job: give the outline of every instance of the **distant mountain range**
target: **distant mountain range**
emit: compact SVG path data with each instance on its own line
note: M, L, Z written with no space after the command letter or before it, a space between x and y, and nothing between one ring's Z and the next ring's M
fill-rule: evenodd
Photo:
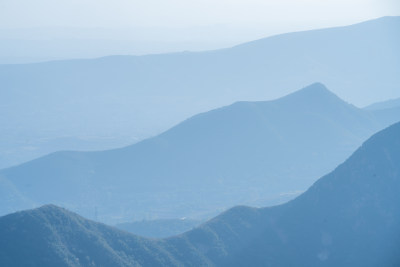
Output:
M92 137L96 140L111 136L122 138L113 142L114 146L126 145L126 136L133 136L134 140L155 135L185 119L195 114L243 100L254 101L277 98L316 81L321 81L334 92L350 102L360 106L387 99L399 97L400 71L400 36L398 32L400 25L400 17L386 17L350 26L278 35L226 49L195 53L189 52L142 56L114 56L96 59L70 60L30 64L0 65L0 123L2 127L0 138L0 163L4 168L61 149L69 149L69 145L62 142L65 137L78 141L85 137ZM84 149L90 148L83 141L80 145ZM45 140L60 140L57 144ZM100 150L105 148L97 143ZM49 145L47 149L40 148Z
M150 220L146 220L122 223L115 225L115 227L129 232L140 236L154 238L164 238L169 237L183 233L192 229L195 227L200 225L201 221L184 218L179 219L168 219Z
M386 101L375 103L371 105L364 108L364 110L367 110L374 113L375 117L382 122L387 124L391 124L393 121L397 121L400 117L400 98L398 99L394 99Z
M380 266L399 266L400 259L400 122L376 134L363 144L351 157L332 172L319 180L306 192L294 200L283 205L267 208L236 207L220 215L199 227L184 234L167 239L153 240L138 237L105 225L87 220L66 210L52 205L33 210L15 213L0 218L0 266L7 266L208 266L353 266L357 267Z
M378 110L396 108L400 108L400 98L396 98L398 99L393 99L376 103L370 105L366 107L365 108L365 109L370 110Z
M0 210L2 214L50 203L63 206L91 218L98 210L98 219L105 222L116 223L133 219L140 220L144 218L206 218L234 205L241 204L262 206L280 203L294 197L309 187L316 179L342 162L365 140L375 132L400 119L400 115L390 113L378 116L372 112L359 109L343 101L321 84L317 83L277 100L261 102L238 102L232 105L194 116L160 135L121 149L97 152L58 152L21 165L0 171L0 190L6 193L0 196L2 204Z

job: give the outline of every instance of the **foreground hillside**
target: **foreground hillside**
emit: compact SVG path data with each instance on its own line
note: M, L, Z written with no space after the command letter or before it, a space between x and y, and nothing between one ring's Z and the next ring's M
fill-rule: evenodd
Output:
M203 218L232 206L242 204L262 206L280 203L293 197L305 190L320 176L330 171L343 161L365 140L375 132L393 122L396 116L377 118L374 113L356 108L340 99L321 84L316 83L277 100L260 102L241 102L192 117L162 134L125 148L98 152L60 152L11 168L0 171L2 185L12 189L9 194L0 196L7 205L0 207L2 214L50 203L60 205L86 216L93 217L96 209L100 220L111 223L125 221L134 217L138 220L145 218L177 218L184 217Z
M75 214L54 206L45 206L38 209L11 214L0 218L0 265L5 266L184 266L388 266L398 266L400 261L400 157L400 122L372 136L351 157L332 172L319 180L306 192L294 200L284 205L260 209L245 207L235 207L197 228L182 235L162 240L153 240L141 238L95 222L89 221Z
M108 226L87 220L75 214L52 205L48 205L36 210L21 212L0 218L0 266L20 266L95 266L150 266L165 265L173 266L177 263L161 246L162 242L146 240Z

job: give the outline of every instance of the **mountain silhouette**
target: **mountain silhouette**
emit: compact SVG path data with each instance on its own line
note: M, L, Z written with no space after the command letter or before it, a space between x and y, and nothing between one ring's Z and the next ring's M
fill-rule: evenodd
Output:
M105 139L110 136L117 138L115 147L127 144L125 136L132 136L138 139L155 135L198 113L230 104L241 100L256 101L280 97L319 80L346 100L359 106L364 106L378 100L399 97L400 41L398 30L400 26L400 17L386 17L349 26L277 35L230 48L204 52L190 52L140 56L113 56L95 59L57 61L31 64L0 65L0 107L2 131L1 140L3 165L20 163L57 150L69 149L70 144L62 142L65 136L77 142L85 137ZM34 140L28 146L40 147L36 150L27 149L24 140ZM45 149L38 149L44 146L43 141L50 147ZM97 141L93 146L104 149ZM83 142L80 147L91 147ZM60 140L54 144L47 140Z
M384 127L373 114L355 107L343 101L318 82L275 101L256 102L238 102L232 105L197 115L181 123L160 135L121 149L97 152L58 152L18 166L0 171L0 176L15 188L19 194L35 206L50 203L61 205L92 218L97 207L100 220L112 223L124 221L132 216L141 219L151 216L157 218L178 218L183 217L204 218L238 204L264 206L283 202L306 190L317 178L331 170L350 155L362 142L375 132ZM21 203L14 192L13 196L4 195L3 198ZM2 214L10 213L15 205L2 207ZM19 209L33 207L22 205Z
M134 236L123 231L101 224L90 221L66 210L52 205L47 205L35 210L20 212L0 218L1 231L0 248L0 266L114 266L155 266L163 265L172 266L176 265L176 261L169 256L157 242Z
M175 237L156 240L141 238L105 225L87 220L64 209L51 205L32 210L14 213L0 218L0 264L6 266L25 266L29 264L39 266L221 266L397 266L400 262L399 250L400 246L400 164L400 122L372 136L347 160L332 172L318 180L310 189L294 200L279 206L264 208L236 207L227 211L195 229Z
M284 205L269 208L257 209L246 207L236 207L195 230L173 240L183 246L191 247L200 254L205 253L211 262L219 266L386 266L397 266L400 262L399 252L400 242L400 211L398 191L400 187L400 122L375 135L367 141L346 161L329 174L321 178L306 192L294 200Z

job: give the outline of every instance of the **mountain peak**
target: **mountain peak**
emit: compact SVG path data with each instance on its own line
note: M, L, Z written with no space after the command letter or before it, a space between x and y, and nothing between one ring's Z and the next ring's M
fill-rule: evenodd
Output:
M82 218L77 214L73 212L58 206L52 204L48 204L33 209L25 210L20 211L6 215L0 218L8 218L9 220L13 218L19 218L24 217L24 220L30 222L30 224L39 223L43 220L54 223L58 222L74 220L81 220Z
M307 90L322 91L326 91L330 92L324 84L320 82L317 82L313 83L301 89L300 88L300 92L302 90Z
M53 204L47 204L28 210L29 211L33 213L40 213L44 214L57 213L66 213L64 212L73 213L63 208Z
M301 89L293 93L292 95L299 94L304 94L309 96L316 95L320 95L318 96L325 95L332 95L337 96L330 91L328 89L325 85L319 82L316 82Z
M349 105L345 101L340 98L329 90L327 88L324 84L318 82L312 84L292 93L277 100L279 102L289 104L287 105L300 106L300 107L304 106L309 108L314 106L326 108L330 106L345 105Z

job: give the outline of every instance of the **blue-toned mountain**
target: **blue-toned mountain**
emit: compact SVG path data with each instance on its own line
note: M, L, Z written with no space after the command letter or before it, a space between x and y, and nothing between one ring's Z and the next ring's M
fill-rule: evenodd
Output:
M348 104L326 89L322 84L316 83L285 97L273 101L257 102L239 102L229 106L197 115L157 136L125 148L98 152L58 152L18 166L0 171L0 175L13 189L13 196L2 195L9 201L14 198L17 203L31 203L36 206L51 203L63 206L92 218L97 208L99 220L113 223L136 217L136 219L151 218L207 217L234 205L243 204L262 206L280 203L297 195L308 188L317 178L330 171L349 156L368 137L386 125L377 120L373 114ZM15 210L16 205L2 205L2 214ZM17 195L24 196L25 202L18 199ZM18 209L33 207L22 205Z
M36 266L353 266L358 267L381 266L398 266L400 262L400 171L400 122L376 134L363 144L351 157L329 174L321 178L306 192L294 200L279 206L264 208L237 207L227 211L195 229L176 237L158 240L145 239L104 225L87 220L75 214L54 206L47 206L34 210L20 212L0 218L0 266L24 266L28 264Z
M84 149L105 149L97 140L109 137L117 138L110 145L127 144L128 136L139 138L153 136L195 114L243 100L256 101L281 97L317 80L323 83L335 93L352 103L361 106L382 100L399 97L400 71L400 39L398 31L400 27L400 17L386 17L349 26L278 35L226 49L194 53L190 52L141 56L114 56L96 59L70 60L30 64L0 65L0 122L2 129L0 140L0 166L19 163L49 151L54 151L71 146L65 139L72 140ZM31 147L41 147L35 151ZM88 139L89 144L81 142Z

